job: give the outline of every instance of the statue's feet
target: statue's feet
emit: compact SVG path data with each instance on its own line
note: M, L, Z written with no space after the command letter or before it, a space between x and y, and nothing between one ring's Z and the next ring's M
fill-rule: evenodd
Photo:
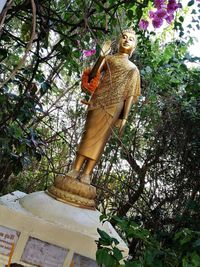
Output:
M89 174L85 174L83 173L80 178L80 181L86 184L89 184L90 185L91 176Z
M79 173L77 170L73 169L69 171L66 175L72 178L76 179L78 177Z
M53 185L49 188L48 189L48 193L52 196L61 201L72 203L81 207L92 209L95 207L95 202L94 200L96 196L96 189L94 186L90 185L90 176L85 174L81 175L81 181L78 180L80 179L75 179L77 172L71 171L66 175L59 175L55 177L55 180Z

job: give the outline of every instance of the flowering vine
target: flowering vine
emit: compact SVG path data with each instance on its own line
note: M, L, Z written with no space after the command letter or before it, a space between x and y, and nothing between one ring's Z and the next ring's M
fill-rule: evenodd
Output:
M156 28L160 28L163 24L164 20L169 24L174 20L174 14L177 10L177 9L182 7L182 5L175 0L167 0L169 1L163 0L154 0L154 5L156 9L155 11L151 10L149 12L149 18L152 22L153 27L156 29ZM146 31L149 25L149 21L144 19L141 19L139 23L139 28Z
M89 57L95 54L96 52L96 50L95 49L91 49L89 50L83 50L83 56L88 57Z

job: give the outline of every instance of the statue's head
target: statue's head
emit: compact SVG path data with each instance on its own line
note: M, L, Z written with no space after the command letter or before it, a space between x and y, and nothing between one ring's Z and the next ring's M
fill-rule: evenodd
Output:
M129 56L130 57L131 57L134 51L137 44L137 40L135 32L131 29L123 30L119 38L119 52L128 54Z

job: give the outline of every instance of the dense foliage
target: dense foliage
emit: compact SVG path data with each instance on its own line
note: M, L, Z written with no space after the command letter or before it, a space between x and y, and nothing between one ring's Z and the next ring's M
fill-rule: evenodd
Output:
M123 232L125 239L134 239L137 243L137 248L133 256L128 259L124 259L122 252L117 246L120 243L115 238L111 237L105 232L99 229L98 230L100 237L97 243L98 247L96 255L97 261L101 266L110 267L155 267L178 267L187 266L196 267L200 266L200 231L193 231L187 228L185 228L180 231L171 233L167 235L161 231L158 235L154 235L148 230L130 220L123 220L116 217L117 224Z
M0 174L0 193L4 194L16 189L28 192L46 189L56 174L65 172L70 168L81 133L84 122L86 107L80 104L80 99L84 96L80 88L80 76L84 67L94 63L95 55L88 57L86 51L99 51L99 45L107 39L115 39L122 29L133 24L138 36L138 47L132 59L140 69L142 84L142 95L137 105L132 108L123 138L119 140L117 130L106 147L104 154L94 172L92 182L98 189L97 203L100 210L111 217L112 222L122 234L129 247L132 264L127 262L125 266L199 266L200 199L200 100L199 59L191 56L188 49L193 40L190 36L193 29L199 30L199 4L194 7L195 1L188 1L186 8L179 8L174 22L158 34L154 30L144 31L138 28L139 21L147 16L149 10L153 10L153 1L66 1L62 0L56 1L16 0L6 6L0 16ZM184 20L189 8L193 19L191 24L183 26ZM115 248L116 258L114 263L108 267L117 266L122 253ZM104 249L104 255L113 254L112 250ZM116 245L116 241L104 236L106 240ZM102 254L103 244L100 239L99 247ZM160 260L162 255L166 261ZM102 258L99 253L98 260ZM102 262L106 266L107 262Z

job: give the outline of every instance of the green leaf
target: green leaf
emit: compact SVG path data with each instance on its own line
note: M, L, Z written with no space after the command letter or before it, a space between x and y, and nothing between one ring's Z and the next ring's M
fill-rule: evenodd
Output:
M101 223L102 222L103 222L107 220L107 216L105 214L101 214L99 218Z
M110 254L109 253L109 249L107 248L104 248L97 250L96 255L96 260L98 264L102 264L106 267L117 267L117 262L114 257Z
M129 9L127 13L127 16L129 20L132 20L134 15L133 14L133 10Z
M110 239L110 236L104 231L98 228L97 231L103 240L104 239Z
M79 50L75 50L73 53L73 55L76 56L74 57L79 59L81 56L81 52Z
M45 81L45 77L42 73L38 73L35 75L35 79L40 83L44 82Z
M113 256L117 259L115 260L120 261L123 257L122 252L116 247L114 247L113 250Z
M192 262L194 267L196 267L200 266L200 256L195 252L193 252L191 256L191 262Z
M125 267L143 267L143 264L141 262L137 261L132 261L134 262L127 262L125 265Z
M192 14L197 14L197 12L194 8L191 13ZM198 18L199 18L199 17L198 16Z
M188 6L192 6L194 4L194 0L192 0L188 2Z
M0 55L5 58L6 56L7 58L7 50L3 48L0 48Z
M100 248L102 249L98 249L96 253L96 260L98 264L103 264L104 259L107 255L109 253L109 249L107 248Z
M147 265L147 266L152 264L156 254L156 252L152 250L146 250L145 252L144 259L145 257L145 262Z
M142 15L142 10L140 6L138 6L137 5L136 12L138 19L140 19Z
M113 242L115 245L119 244L119 241L115 238L110 237L106 232L98 228L97 230L101 238L99 239L99 243L105 246L113 245L112 244Z

